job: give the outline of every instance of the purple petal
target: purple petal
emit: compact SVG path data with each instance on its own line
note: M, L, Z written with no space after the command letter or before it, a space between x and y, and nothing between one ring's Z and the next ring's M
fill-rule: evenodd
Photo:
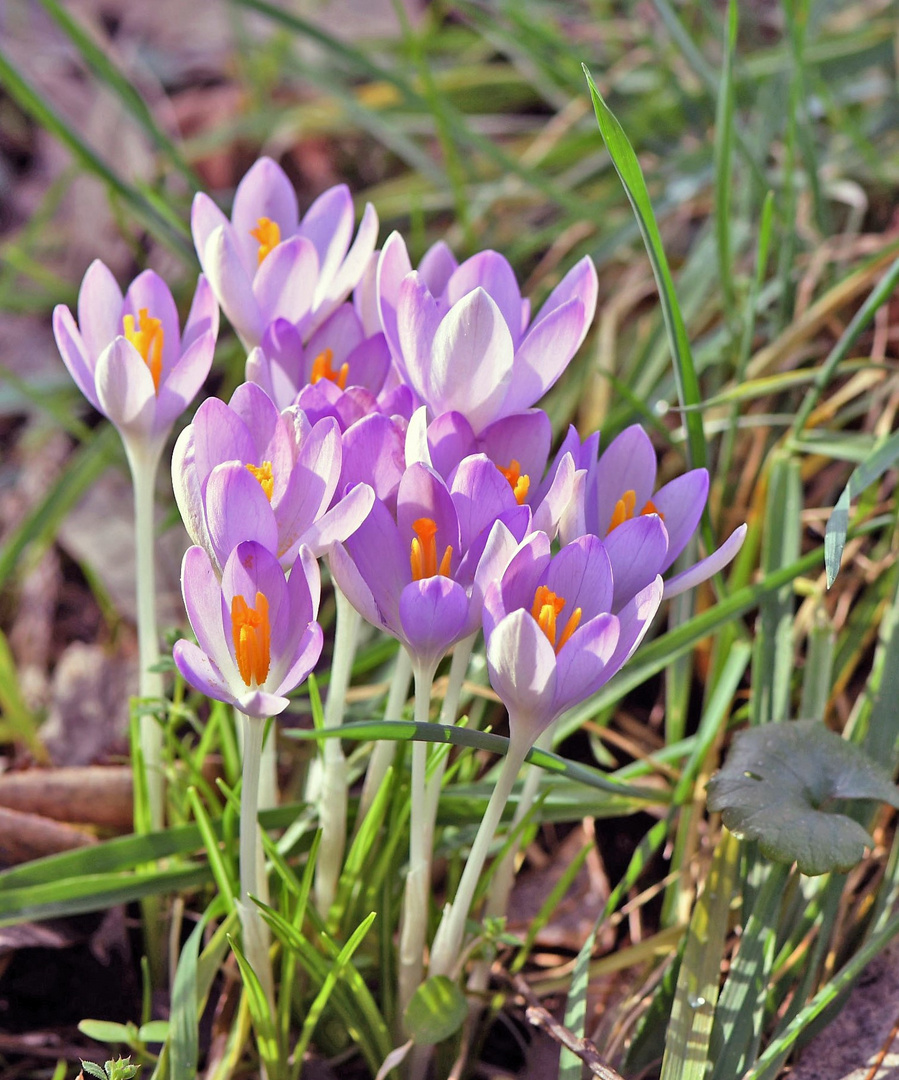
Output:
M503 415L522 411L531 407L556 382L570 362L584 336L585 314L583 303L575 298L553 311L530 329L515 353L514 375L509 384L508 394L502 404Z
M181 352L186 352L195 341L211 333L214 342L217 337L219 328L219 307L211 288L206 278L201 274L199 278L181 340Z
M162 351L162 375L164 379L181 355L180 327L177 309L169 289L163 280L152 270L144 270L130 285L125 295L122 307L122 319L126 315L132 315L136 327L139 327L139 311L145 308L149 317L160 321L163 338Z
M697 528L707 499L709 485L708 472L704 469L695 469L682 475L660 488L652 498L652 502L664 522L668 537L668 556L660 572L664 573L684 549Z
M460 554L460 539L458 518L452 498L443 481L433 470L419 462L408 467L400 482L397 500L397 524L401 541L410 553L412 540L416 535L415 522L420 519L430 519L437 527L436 537L437 561L439 566L447 546L453 549L453 565L457 567Z
M500 514L518 505L512 489L507 479L485 455L476 455L464 459L459 466L452 483L451 496L458 516L462 551L466 550L482 532L488 531Z
M297 197L292 185L281 167L269 157L262 157L254 163L238 185L235 194L232 212L233 227L247 271L251 277L258 263L259 242L251 233L258 228L260 218L266 218L278 224L282 241L290 238L297 231L298 219Z
M546 568L550 561L550 540L544 533L532 533L522 542L502 576L501 587L501 603L504 611L509 612L517 608L522 608L530 612L534 602L536 589Z
M349 538L344 546L354 561L359 574L366 584L380 613L380 622L396 634L400 627L398 603L401 592L412 579L409 544L403 542L394 519L383 503L376 500L369 514L358 530ZM341 581L341 587L349 598L350 594Z
M439 327L443 310L416 273L412 272L405 277L399 287L395 312L395 330L398 350L395 356L407 380L416 392L430 404L428 395L430 366L433 341ZM384 315L385 309L382 304L382 315L385 319L385 334L391 344L389 321ZM439 407L432 410L439 413L446 410Z
M596 269L589 256L584 256L566 275L551 293L534 320L534 327L557 309L573 298L579 298L584 306L584 321L583 334L585 335L594 317L598 293L598 283ZM575 352L583 340L583 336L575 347Z
M210 371L215 349L215 335L210 331L204 336L196 339L165 377L159 388L156 424L156 431L161 432L168 429L193 400L203 385Z
M308 545L317 557L325 555L336 542L342 542L355 533L369 514L375 499L375 493L368 484L358 484L339 502L316 520L302 535L302 542Z
M508 328L514 344L518 343L520 332L521 306L521 295L515 275L507 259L495 251L487 250L478 253L465 261L453 272L446 286L446 299L450 304L454 304L480 286L488 293L498 308Z
M175 444L172 460L172 481L176 502L186 529L193 543L211 552L211 542L206 528L204 507L201 487L194 458L194 428L190 425L181 432Z
M204 193L200 192L195 195L192 205L191 214L191 230L196 252L205 273L206 269L204 262L206 247L214 231L219 228L225 228L231 231L231 225L228 219L210 197Z
M399 604L400 619L408 650L423 664L436 664L451 646L466 633L469 600L465 590L456 582L449 578L437 575L408 584L402 592Z
M725 542L716 551L686 570L668 580L665 584L664 595L666 599L673 597L693 587L714 575L731 561L741 548L747 532L748 526L744 524L737 528Z
M207 654L190 641L182 639L175 643L173 651L173 659L180 673L192 687L212 699L234 704L236 700L234 691Z
M328 561L333 579L354 608L373 626L383 629L394 637L398 636L400 627L398 609L396 604L387 612L379 606L368 584L361 574L353 557L349 555L344 546L338 543L332 546L328 553Z
M121 318L123 299L121 291L111 271L99 260L95 260L89 267L83 278L78 297L78 326L89 357L94 360L108 347L114 338L123 332Z
M458 410L441 414L427 427L427 441L431 463L438 473L446 479L452 476L459 463L466 457L477 453L478 448L474 433L467 419Z
M430 351L430 362L423 381L422 397L435 413L456 409L465 415L477 433L495 418L510 386L514 353L512 337L498 307L483 289L478 288L456 303L437 328ZM400 327L402 337L403 323L401 318Z
M512 716L519 717L532 729L534 738L553 718L553 705L557 682L557 670L556 657L548 640L528 610L518 609L499 621L487 639L486 650L490 682Z
M333 354L332 366L337 369L352 351L364 338L363 331L359 318L351 304L344 303L335 309L325 322L309 337L307 347L307 368L304 381L309 381L311 365L316 357L326 349L330 349Z
M81 392L98 411L102 411L96 391L93 365L75 321L69 309L63 305L57 305L54 310L52 323L56 343L66 367Z
M255 384L244 382L236 388L228 404L228 408L244 425L252 440L254 451L253 455L242 460L256 464L270 457L272 443L277 441L278 437L290 439L283 427L279 410L262 388ZM291 465L293 455L288 454Z
M534 514L533 528L547 533L551 538L555 538L562 518L575 496L577 476L583 476L583 470L575 470L573 458L570 454L565 454L561 460L553 476L552 482L543 499L535 509Z
M374 394L379 394L385 383L391 367L390 353L383 333L378 333L361 342L347 357L349 386L358 386L367 388Z
M321 655L323 644L323 635L321 627L315 622L310 622L306 627L297 647L292 663L283 676L275 692L279 694L287 693L294 689L304 681L317 663Z
M312 243L304 237L296 236L281 243L266 256L259 268L253 282L252 290L261 312L262 323L266 326L278 318L283 318L296 325L304 319L310 308L311 300L310 283L316 280L318 273L318 257Z
M618 614L620 628L618 644L614 654L609 663L609 676L616 671L633 655L646 633L661 603L663 592L663 581L660 576L632 598Z
M570 617L576 608L582 608L582 621L586 622L605 612L612 610L613 587L613 568L608 554L602 542L594 536L582 538L562 549L550 563L543 578L544 583L558 596L564 598L566 603L560 618L560 627Z
M587 519L588 528L602 538L607 534L617 502L631 489L636 493L635 510L638 514L653 494L657 466L656 455L648 436L640 425L635 424L621 432L609 445L599 459L596 470L596 520Z
M609 662L615 653L619 638L619 620L613 615L606 613L589 620L586 624L578 628L557 654L558 681L555 708L557 715L579 703L597 691L615 673Z
M291 615L285 575L274 554L263 545L253 541L241 543L234 548L228 558L223 571L221 587L225 610L230 613L233 599L241 595L249 606L255 607L256 594L261 592L268 600L268 613L273 654L277 654L279 642L283 641L287 634Z
M266 719L280 714L288 707L290 703L288 698L257 689L257 690L246 689L234 702L235 707L249 716L258 719Z
M344 183L329 189L316 198L303 217L298 229L298 235L308 239L313 244L318 256L319 274L314 306L319 303L327 292L327 288L345 257L349 248L354 220L354 205L349 189Z
M376 270L376 299L381 323L392 355L399 362L402 354L397 325L397 311L401 284L412 269L404 239L398 232L393 232L388 238L381 251ZM427 282L422 278L422 287L427 292Z
M552 425L546 413L539 408L507 416L488 425L483 431L479 441L479 448L500 467L509 468L513 460L518 462L522 474L530 476L530 495L535 495L546 467L552 441Z
M154 382L146 363L134 347L123 337L118 337L100 354L95 373L97 396L102 411L122 433L143 439L149 439L153 436L157 401Z
M335 306L343 302L360 281L368 266L376 245L379 226L377 214L372 204L366 204L355 240L332 276L323 270L316 295L316 306L319 318L326 316Z
M338 490L344 490L348 485L364 482L372 486L377 497L383 501L394 500L405 468L403 433L389 417L379 414L372 414L351 425L343 435L342 466Z
M337 422L330 417L317 422L301 446L296 464L289 477L287 488L276 509L281 539L281 555L293 555L295 547L317 519L324 513L333 498L341 468L341 438Z
M436 297L441 296L447 288L450 278L459 265L451 250L445 242L437 241L428 250L419 262L418 271L432 294Z
M237 545L245 541L254 541L274 554L278 549L278 530L273 510L259 482L244 465L235 461L229 461L218 466L212 470L205 488L204 499L207 529L217 559L222 566Z
M194 458L199 479L201 485L216 466L226 461L235 461L258 464L256 446L247 426L234 411L218 398L207 398L198 408L192 424L194 435Z
M236 245L230 225L222 225L212 231L200 256L201 266L224 313L249 348L258 344L267 321L263 317L253 291L253 279L243 263L241 254Z
M665 527L657 515L643 515L624 522L605 537L603 542L611 562L614 585L614 595L609 609L617 612L636 594L646 587L660 573L666 560L668 548L668 537Z
M226 680L236 673L229 644L230 625L226 636L222 603L221 586L208 554L200 547L194 546L187 551L182 562L181 584L184 602L190 623L202 651L209 656L219 671L227 673Z

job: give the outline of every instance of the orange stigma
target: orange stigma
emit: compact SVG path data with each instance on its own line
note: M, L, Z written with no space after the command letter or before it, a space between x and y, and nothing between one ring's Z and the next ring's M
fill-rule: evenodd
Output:
M520 464L516 459L512 459L508 468L499 467L499 471L504 475L512 488L517 502L520 505L524 504L529 491L530 480L527 474L522 475L520 471Z
M629 520L635 516L636 500L636 492L630 488L616 503L608 530L609 533L625 521ZM664 522L664 514L660 513L650 498L640 512L640 516L654 514L658 515Z
M332 348L325 348L314 360L311 371L310 383L315 384L323 378L333 382L342 390L346 388L349 370L349 365L345 361L336 373L332 367L333 353Z
M276 222L266 217L260 217L257 222L257 228L250 231L250 235L259 242L258 260L260 266L266 257L281 242L280 229Z
M271 461L265 461L259 466L255 466L249 463L245 466L260 484L269 502L272 500L273 492L274 480Z
M568 620L557 643L557 617L561 614L566 602L564 597L559 597L546 586L539 586L536 590L531 613L557 654L576 630L582 616L582 608L576 608Z
M449 577L452 554L452 547L447 545L438 567L436 538L437 524L431 518L420 518L412 524L416 535L411 544L410 560L413 580L420 580L438 575Z
M264 683L270 669L270 627L267 597L262 593L257 591L255 599L255 608L251 608L240 594L233 598L231 608L232 632L236 659L241 676L248 687Z
M162 371L162 352L164 335L160 318L149 318L148 309L140 308L138 316L138 324L136 328L134 316L130 314L123 315L124 336L137 350L149 368L157 395L159 390Z

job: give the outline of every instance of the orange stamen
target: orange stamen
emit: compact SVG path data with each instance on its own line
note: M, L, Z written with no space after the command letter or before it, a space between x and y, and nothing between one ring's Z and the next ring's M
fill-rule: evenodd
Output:
M418 580L439 575L449 577L452 557L452 545L447 545L438 566L436 541L437 525L431 518L420 518L413 523L413 528L416 534L411 543L410 560L413 580Z
M271 502L273 495L274 480L271 461L264 461L261 466L255 466L251 464L246 465L247 470L255 477L260 484L269 502Z
M132 314L123 315L124 336L137 350L149 368L154 384L155 390L158 395L162 371L162 352L164 335L160 318L149 318L148 309L140 308L138 316L138 326Z
M238 667L241 676L248 687L264 683L270 669L270 627L267 597L262 593L257 591L255 599L255 608L249 606L242 595L234 596L231 607L232 633Z
M266 217L260 217L257 222L257 228L250 231L250 235L259 242L258 259L258 266L262 263L266 257L280 242L281 238L279 225L274 221Z
M609 533L625 521L631 519L635 516L636 500L636 492L630 488L616 503L608 530ZM655 514L664 522L664 514L659 511L651 499L644 504L639 516Z
M315 384L323 378L333 382L342 390L346 388L349 370L349 366L346 361L336 373L332 367L333 353L332 348L326 348L314 360L311 371L310 383Z
M566 603L565 599L552 592L546 585L537 587L531 613L557 654L576 630L582 617L582 608L577 608L568 619L558 642L556 642L557 630L557 618L561 613Z
M514 458L507 469L499 467L499 471L503 474L512 487L517 503L520 505L524 504L529 491L530 480L527 474L522 475L520 471L520 463Z

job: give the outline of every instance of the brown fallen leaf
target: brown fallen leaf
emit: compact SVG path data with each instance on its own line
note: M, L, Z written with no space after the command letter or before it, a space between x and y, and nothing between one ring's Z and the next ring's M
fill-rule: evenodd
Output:
M133 784L131 766L112 766L63 767L50 769L34 768L0 775L0 806L63 822L91 825L112 830L127 831L131 828L133 816Z
M60 823L37 815L4 808L0 808L0 866L11 866L61 852L98 843L95 837L70 825Z

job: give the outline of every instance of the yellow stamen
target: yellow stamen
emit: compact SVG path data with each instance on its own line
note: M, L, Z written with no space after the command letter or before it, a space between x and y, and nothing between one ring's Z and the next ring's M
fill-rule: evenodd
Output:
M323 378L333 382L342 390L346 388L349 370L349 366L346 361L336 373L332 367L333 353L332 348L327 348L314 359L311 371L310 383L315 384Z
M636 499L636 492L630 488L616 503L608 530L609 533L625 521L635 517ZM658 511L651 499L644 504L639 516L657 514L664 522L664 514Z
M503 474L512 487L517 503L520 505L524 504L529 491L530 480L527 474L522 475L520 471L520 463L514 458L507 469L499 467L499 471Z
M140 308L138 315L138 324L136 328L133 315L127 314L123 316L124 336L137 350L149 368L157 395L159 390L162 371L162 352L164 335L160 318L149 318L148 309Z
M418 580L439 575L449 577L452 554L452 545L447 545L438 567L436 541L437 525L431 518L420 518L413 523L413 528L416 534L411 543L410 560L413 580Z
M241 676L248 687L264 683L270 669L270 628L267 596L257 590L254 608L249 606L242 595L234 596L231 607L232 633L238 667Z
M262 263L268 254L279 244L281 239L279 225L274 221L266 217L260 217L257 222L257 228L250 231L250 235L259 242L258 259L258 266Z
M271 502L273 495L274 480L271 461L264 461L261 466L255 466L251 464L246 465L247 470L255 477L260 484L269 502Z
M576 630L582 616L582 608L577 608L568 619L558 642L556 642L557 630L557 617L561 614L566 602L564 598L556 595L546 585L537 587L531 613L557 654Z

